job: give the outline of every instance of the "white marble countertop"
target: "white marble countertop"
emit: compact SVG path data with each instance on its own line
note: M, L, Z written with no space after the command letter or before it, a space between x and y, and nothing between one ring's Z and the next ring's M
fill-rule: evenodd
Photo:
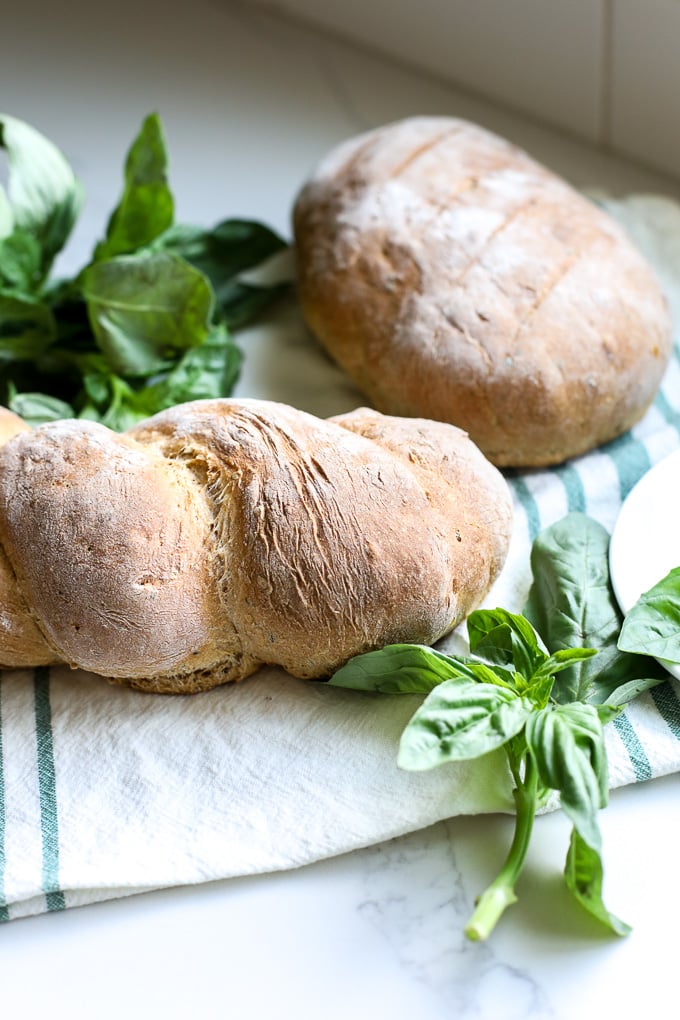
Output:
M615 792L602 816L607 904L635 928L624 941L606 937L570 902L560 883L568 829L562 815L540 817L516 904L486 945L467 944L460 932L477 892L488 882L507 845L512 821L502 817L459 818L384 844L291 872L153 893L11 923L0 929L0 974L6 1014L32 1018L48 1011L71 1018L149 1017L288 1017L304 1020L378 1016L413 1020L597 1017L675 1016L675 936L680 897L675 881L676 847L680 842L679 777L672 776ZM579 185L627 191L662 192L680 198L680 185L509 114L364 52L226 0L182 5L120 3L98 7L76 0L68 5L20 4L0 34L0 92L4 109L36 125L65 151L85 184L88 201L66 260L81 265L119 193L123 156L144 115L156 109L165 122L178 220L209 224L230 215L259 218L288 235L293 196L313 164L334 142L368 127L414 113L445 113L471 118L511 138ZM280 397L290 366L270 379L271 396ZM247 392L258 359L247 361L240 392Z

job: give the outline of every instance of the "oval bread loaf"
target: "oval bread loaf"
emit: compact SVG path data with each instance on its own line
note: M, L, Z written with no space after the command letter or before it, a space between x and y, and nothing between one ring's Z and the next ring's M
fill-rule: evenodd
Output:
M246 677L267 662L303 678L324 677L353 655L394 641L432 643L458 624L483 597L504 563L511 526L511 502L506 482L461 430L438 422L391 419L366 409L325 421L281 404L255 400L225 400L189 403L161 413L121 435L93 422L67 419L15 434L0 451L0 666L17 667L62 662L154 692L191 692Z
M558 463L622 434L643 415L656 393L672 348L667 304L649 267L614 220L517 147L479 127L457 119L417 117L389 125L349 140L329 154L299 193L293 214L301 309L313 333L379 410L391 414L430 417L460 425L496 465L537 466Z

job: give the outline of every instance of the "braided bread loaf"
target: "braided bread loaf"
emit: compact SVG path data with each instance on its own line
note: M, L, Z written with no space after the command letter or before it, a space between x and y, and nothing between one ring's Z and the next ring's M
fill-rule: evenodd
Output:
M122 435L83 419L58 421L27 432L15 415L0 414L0 558L0 666L19 667L62 662L153 692L189 693L248 676L263 664L276 664L300 678L323 677L355 654L395 641L431 643L456 626L483 597L503 564L509 541L511 506L506 482L463 432L450 425L415 419L392 419L365 409L324 421L287 406L258 400L225 400L188 403L157 415Z

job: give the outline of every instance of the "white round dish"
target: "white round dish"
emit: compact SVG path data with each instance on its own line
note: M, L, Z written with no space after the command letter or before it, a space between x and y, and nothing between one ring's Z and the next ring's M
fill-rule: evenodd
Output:
M623 613L627 613L642 594L663 578L671 569L680 565L680 528L678 522L678 509L680 505L680 449L666 457L647 472L633 488L624 502L612 533L609 550L610 573L614 594ZM680 665L661 660L664 667L674 676L680 680Z

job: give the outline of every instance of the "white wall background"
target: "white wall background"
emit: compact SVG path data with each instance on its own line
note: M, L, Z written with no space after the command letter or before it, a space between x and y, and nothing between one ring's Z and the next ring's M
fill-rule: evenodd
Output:
M399 59L467 89L680 178L680 0L416 0L248 0L313 23Z

